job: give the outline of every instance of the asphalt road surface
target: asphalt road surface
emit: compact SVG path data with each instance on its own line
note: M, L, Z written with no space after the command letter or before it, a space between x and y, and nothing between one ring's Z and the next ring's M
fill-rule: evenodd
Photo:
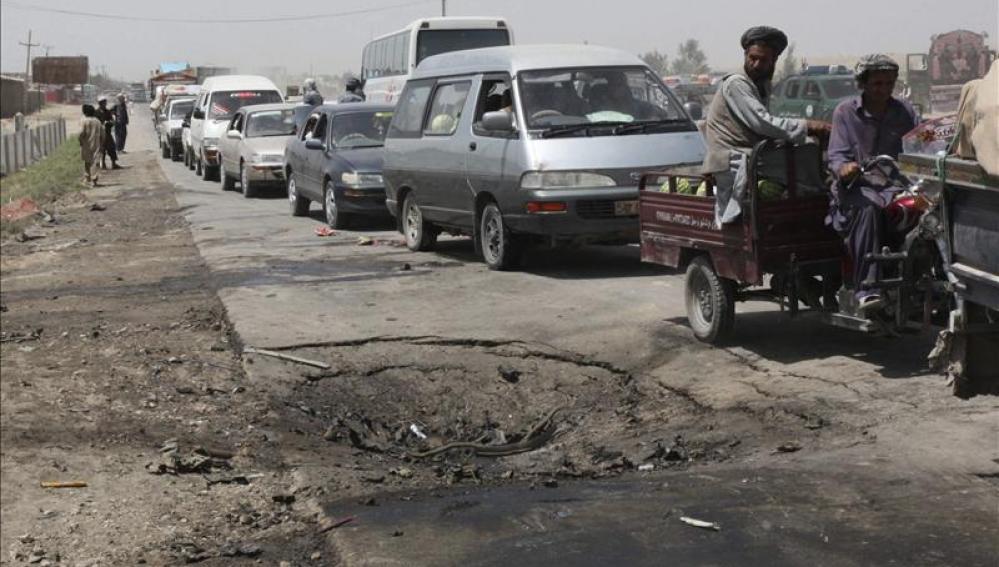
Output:
M313 234L323 223L316 203L311 218L292 218L281 187L265 198L249 199L197 178L180 163L161 161L231 321L245 346L327 355L362 364L366 345L399 345L372 353L387 364L413 365L421 350L440 364L465 365L464 352L450 348L511 344L629 376L641 394L660 387L669 403L680 402L733 448L730 456L667 471L629 471L612 479L552 477L549 483L519 475L509 482L413 488L371 486L368 506L360 505L355 492L327 493L316 504L332 518L353 517L357 519L328 533L344 562L351 565L678 564L719 565L996 565L999 555L999 413L995 399L956 400L924 361L934 339L928 332L889 340L828 327L806 318L792 320L769 304L739 305L735 346L717 350L696 343L685 323L682 274L640 263L637 246L530 252L522 272L491 272L477 259L469 239L443 237L436 253L413 253L397 245L401 238L387 219L325 238ZM621 424L619 438L644 443L646 430L666 427L665 420L644 418ZM566 444L586 447L587 415L582 414ZM245 364L250 379L271 380L275 365ZM688 526L681 515L719 523L720 531ZM335 472L314 467L302 475L322 480ZM545 408L526 400L525 413L541 414ZM573 397L573 387L555 383L549 388ZM455 383L453 396L474 396ZM133 124L149 124L140 114Z

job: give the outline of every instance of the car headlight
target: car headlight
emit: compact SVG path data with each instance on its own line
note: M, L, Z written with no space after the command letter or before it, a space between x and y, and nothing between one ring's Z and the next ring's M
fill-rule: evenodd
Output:
M587 172L529 172L523 175L521 182L521 188L528 189L543 189L589 187L611 187L617 185L613 179L605 175Z
M349 172L341 174L341 181L344 186L355 188L378 188L382 187L384 183L382 175L378 174Z
M214 137L205 137L203 140L203 146L208 147L217 147L220 138Z
M256 164L282 164L284 156L281 154L253 154L250 158L250 162Z

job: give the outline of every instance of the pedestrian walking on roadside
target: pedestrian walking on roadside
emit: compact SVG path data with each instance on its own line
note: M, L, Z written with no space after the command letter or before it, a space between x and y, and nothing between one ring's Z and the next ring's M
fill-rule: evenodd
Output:
M125 146L129 121L129 114L127 106L126 95L120 92L117 96L117 105L112 109L115 117L115 124L114 128L115 134L116 148L117 152L122 154L126 153Z
M117 162L118 158L115 141L112 133L114 125L114 115L107 106L107 97L102 95L98 99L98 107L96 110L96 117L102 124L104 128L103 153L101 157L101 168L106 170L106 158L110 158L112 163L112 169L123 169Z
M79 140L81 151L81 157L84 167L84 181L96 187L98 183L97 163L100 158L103 146L105 133L104 126L96 117L96 111L92 105L84 104L82 108L83 117L81 121Z
M322 105L324 103L324 99L322 95L318 90L315 80L312 78L306 78L303 83L303 103L308 106L315 107Z

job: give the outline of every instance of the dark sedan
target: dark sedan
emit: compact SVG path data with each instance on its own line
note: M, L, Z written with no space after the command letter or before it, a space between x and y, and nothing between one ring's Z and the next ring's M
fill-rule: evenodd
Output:
M333 228L343 228L355 216L388 216L382 175L384 138L393 113L393 106L367 103L352 104L333 104L316 107L308 117L298 134L288 142L285 151L285 162L288 196L292 214L296 216L307 216L312 201L322 202L327 223Z

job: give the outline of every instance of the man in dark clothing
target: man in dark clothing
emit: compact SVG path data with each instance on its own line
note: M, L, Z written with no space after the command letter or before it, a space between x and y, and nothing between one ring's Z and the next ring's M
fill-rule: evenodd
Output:
M339 103L345 103L364 102L366 99L362 89L362 84L360 80L352 77L346 81L345 87L347 91L339 97L337 101Z
M892 201L893 193L865 182L861 169L866 160L879 155L887 155L896 159L902 150L902 136L916 126L917 118L913 108L906 102L892 95L899 69L898 64L886 55L874 54L863 58L856 66L855 77L862 93L839 104L833 114L831 135L828 150L829 166L836 179L832 188L832 204L828 222L843 236L853 263L853 280L855 293L862 310L876 309L881 304L879 289L861 290L861 283L878 275L878 264L866 259L867 254L880 252L888 236L884 207Z
M116 149L118 153L126 153L125 148L125 143L127 135L127 129L129 122L129 115L127 106L125 93L120 93L117 97L117 103L112 110L115 117L115 122L114 129L115 133Z
M104 155L101 160L101 165L102 169L106 169L105 157L109 157L112 162L112 169L123 169L117 164L118 158L116 148L116 144L112 134L115 120L114 115L111 110L107 107L107 96L102 96L98 98L98 107L96 110L96 118L100 120L105 129L104 146Z

